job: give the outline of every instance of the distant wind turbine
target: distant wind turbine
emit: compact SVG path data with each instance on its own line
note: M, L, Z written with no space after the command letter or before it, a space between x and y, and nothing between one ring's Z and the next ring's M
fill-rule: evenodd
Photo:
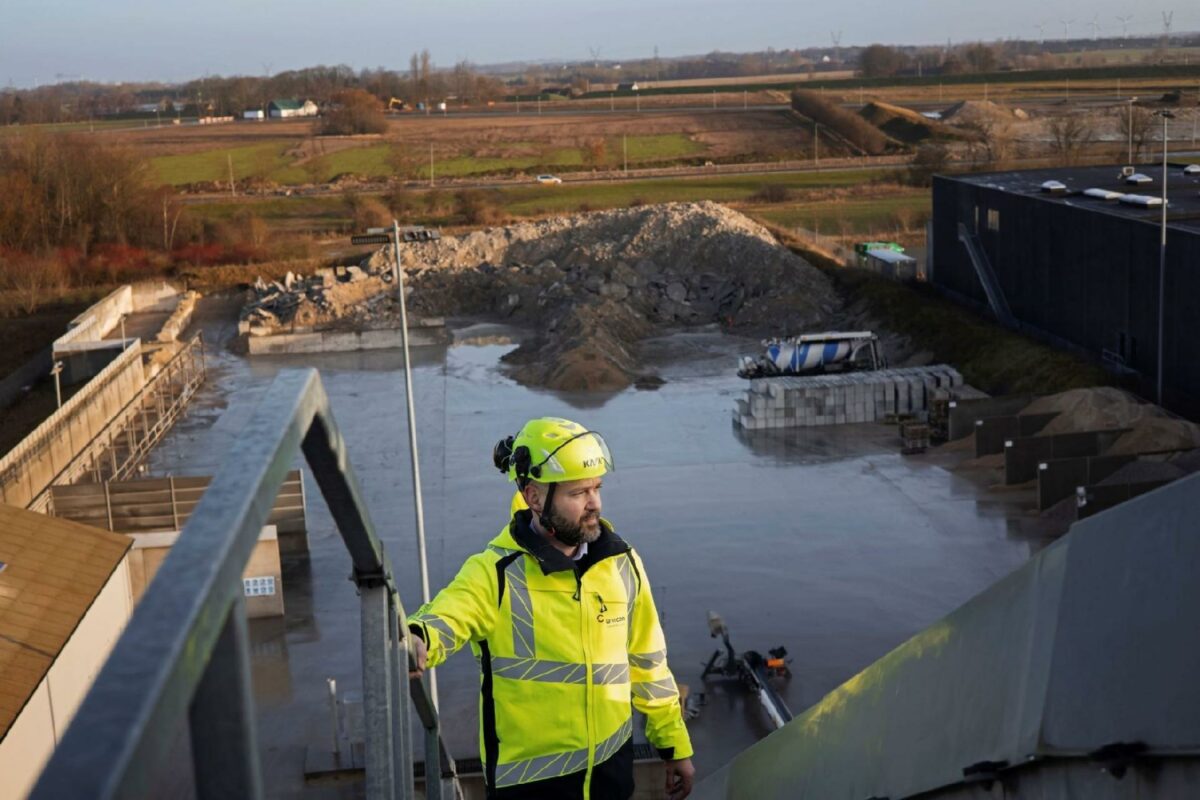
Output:
M1064 40L1069 38L1069 29L1070 25L1077 21L1074 19L1059 19L1060 23L1064 26Z
M1124 16L1117 16L1116 18L1122 25L1122 32L1123 38L1128 38L1128 23L1133 19L1133 15L1128 15Z

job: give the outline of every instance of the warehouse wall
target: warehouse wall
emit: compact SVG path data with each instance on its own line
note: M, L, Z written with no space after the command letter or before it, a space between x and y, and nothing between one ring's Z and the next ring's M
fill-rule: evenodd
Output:
M969 302L986 307L986 299L964 246L957 239L957 223L962 222L977 235L1017 320L1039 332L1075 345L1100 358L1106 351L1140 374L1142 392L1152 397L1157 374L1159 229L1154 210L1141 220L1104 212L1105 202L1080 198L1052 201L1036 196L1020 195L951 178L936 177L933 190L934 265L931 280L938 287ZM1168 226L1164 387L1167 407L1189 415L1200 414L1200 361L1191 356L1191 344L1200 326L1200 233Z

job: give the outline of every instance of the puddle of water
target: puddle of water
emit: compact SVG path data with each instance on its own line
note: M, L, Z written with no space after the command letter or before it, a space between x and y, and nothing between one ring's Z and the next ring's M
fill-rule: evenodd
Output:
M794 678L780 690L797 712L1024 561L1034 544L1009 532L1019 509L979 501L981 489L930 459L899 457L894 429L875 425L745 434L731 426L731 407L746 385L734 375L735 356L756 344L709 331L676 334L645 343L643 355L669 381L656 391L627 391L601 397L532 390L508 379L498 359L514 347L520 333L500 326L474 326L458 331L453 347L414 350L414 375L431 581L436 591L504 525L512 488L491 466L492 444L533 416L562 415L605 433L618 468L605 482L604 513L643 556L661 611L676 679L709 698L703 715L691 723L699 774L708 774L769 731L764 715L736 686L702 685L698 676L715 643L707 636L706 611L722 613L737 648L765 650L783 644L792 655ZM150 474L213 474L276 372L285 367L311 366L319 368L370 511L396 567L406 609L416 608L419 599L400 352L374 352L246 359L216 353L212 377L192 411L150 458ZM301 788L303 744L328 741L325 677L336 677L341 688L359 688L358 601L348 578L350 563L312 479L308 475L310 558L284 565L286 619L251 624L266 783L282 791ZM460 655L438 671L446 736L454 754L476 755L478 672L471 657Z

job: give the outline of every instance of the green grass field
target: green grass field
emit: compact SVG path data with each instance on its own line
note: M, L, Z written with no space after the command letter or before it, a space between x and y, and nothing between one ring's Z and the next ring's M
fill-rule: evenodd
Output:
M106 131L114 131L155 127L158 123L152 119L122 119L120 120L105 120L39 124L33 125L10 125L0 126L0 136L20 135L23 131L39 131L59 133L84 133ZM169 124L169 118L164 117L163 121ZM195 120L184 120L189 122Z
M669 161L702 154L707 151L707 147L683 134L661 134L640 136L618 137L609 137L606 143L610 161L615 163L621 161L627 149L628 158L631 164L654 161Z
M305 171L292 166L285 153L291 144L285 140L276 140L240 147L215 149L194 153L158 157L150 160L164 184L176 185L215 181L228 181L230 158L235 179L241 180L247 177L270 177L275 180L275 175L295 171L298 183L305 179Z
M295 143L285 139L249 145L153 158L152 163L163 183L176 186L196 183L228 181L231 158L235 180L258 178L284 185L331 181L341 175L354 175L366 178L388 177L399 172L412 179L428 178L428 161L417 151L400 152L395 144L382 143L342 150L313 158L301 164L295 163L286 153ZM549 170L570 171L585 167L585 155L580 147L564 147L549 150L541 154L507 157L479 157L469 153L434 161L435 178L454 178ZM708 148L682 134L621 137L609 137L605 142L607 165L625 164L626 151L630 165L669 163L704 153Z

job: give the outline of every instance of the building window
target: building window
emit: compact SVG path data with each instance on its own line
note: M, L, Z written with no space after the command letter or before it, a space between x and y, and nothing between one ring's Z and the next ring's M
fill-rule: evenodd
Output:
M994 209L987 209L987 229L992 232L999 232L1000 228L1000 214L998 210Z

